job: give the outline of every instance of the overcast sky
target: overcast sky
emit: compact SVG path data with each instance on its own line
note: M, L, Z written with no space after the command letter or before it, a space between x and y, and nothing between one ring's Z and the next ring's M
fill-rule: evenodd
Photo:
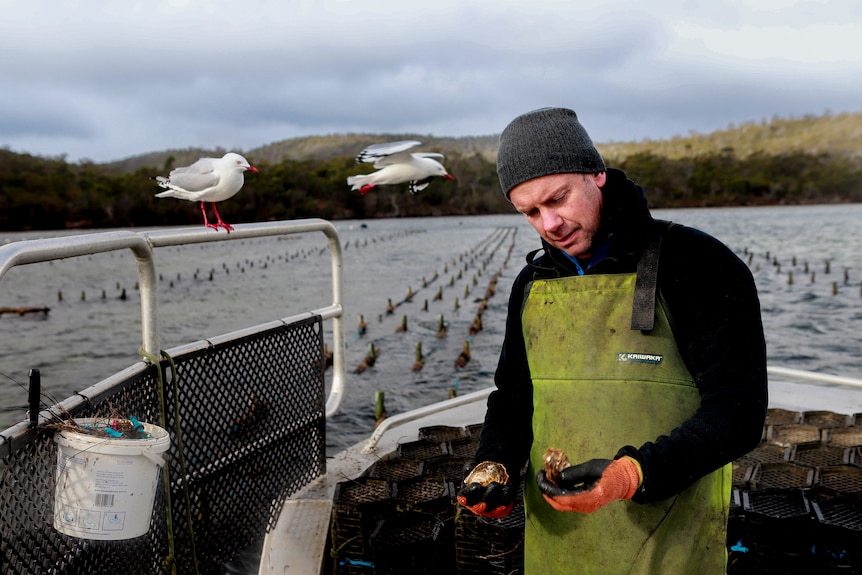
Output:
M497 134L516 114L547 105L573 107L597 143L661 138L726 128L730 124L782 116L862 111L862 3L857 0L636 0L583 2L576 0L233 0L111 0L0 0L0 146L19 152L101 162L169 148L204 147L243 151L291 137L337 133L412 133L453 136Z

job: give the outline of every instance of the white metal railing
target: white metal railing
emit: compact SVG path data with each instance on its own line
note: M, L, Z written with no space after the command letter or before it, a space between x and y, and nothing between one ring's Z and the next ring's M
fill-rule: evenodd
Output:
M324 232L329 242L332 273L332 304L309 312L333 321L333 379L325 410L327 419L336 413L344 393L345 378L343 322L343 259L341 242L334 224L322 219L312 218L302 220L267 222L236 225L231 233L214 233L211 229L197 228L184 228L137 232L124 230L14 242L0 247L0 279L12 268L16 266L128 249L133 252L137 264L141 302L142 328L142 347L148 353L158 357L160 350L160 332L158 322L157 276L153 254L154 248L201 243L232 241L263 237L316 232Z
M470 394L392 416L382 421L362 447L361 453L366 454L373 453L382 436L391 429L420 418L474 402L486 400L490 393L495 388L491 387ZM848 377L777 367L767 366L767 374L797 380L828 384L832 384L862 388L862 380Z
M767 366L767 373L770 375L820 383L835 384L862 388L862 379L853 378L828 374L771 366Z
M364 454L374 453L382 436L391 429L418 419L481 401L485 402L490 394L495 388L489 387L471 393L426 406L388 417L379 424L363 446L360 452Z

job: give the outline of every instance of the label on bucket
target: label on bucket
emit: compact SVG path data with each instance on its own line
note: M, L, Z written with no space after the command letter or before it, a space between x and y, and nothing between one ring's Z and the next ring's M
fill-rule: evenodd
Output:
M155 495L158 485L161 468L151 456L142 455L140 446L129 451L137 451L132 455L115 454L123 446L110 445L111 440L102 440L96 446L77 445L73 434L66 433L58 445L54 515L54 528L63 533L80 538L107 540L129 539L145 534L149 529ZM166 444L156 449L163 452Z
M101 539L123 539L141 535L148 530L152 509L152 501L159 475L159 468L144 458L142 463L150 469L140 469L136 462L128 458L98 455L81 458L80 454L71 456L61 454L57 486L55 528L64 533L79 537Z

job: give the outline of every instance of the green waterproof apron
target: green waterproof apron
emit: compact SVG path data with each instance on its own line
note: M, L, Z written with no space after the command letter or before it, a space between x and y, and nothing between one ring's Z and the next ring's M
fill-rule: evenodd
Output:
M525 538L525 572L529 575L568 574L626 574L661 575L690 573L700 575L726 573L726 529L731 487L730 464L704 477L676 496L649 505L617 500L591 514L555 511L543 498L536 485L535 472L543 467L543 454L548 447L564 449L573 465L594 458L612 459L623 445L639 446L668 433L695 413L700 403L699 393L680 357L662 306L656 306L654 329L646 334L631 327L636 274L604 275L599 274L533 281L523 309L523 330L533 387L533 442L525 488L526 521Z

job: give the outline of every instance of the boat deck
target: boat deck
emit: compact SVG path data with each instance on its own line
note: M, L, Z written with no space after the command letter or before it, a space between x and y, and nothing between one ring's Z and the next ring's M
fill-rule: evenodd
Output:
M361 476L377 461L395 456L399 443L416 441L420 428L436 426L469 426L483 421L487 396L493 389L489 388L460 398L439 403L414 413L409 413L386 420L369 441L355 445L327 460L327 473L290 498L283 508L276 527L268 534L265 542L259 571L260 575L285 574L316 575L320 573L326 557L334 493L338 483ZM862 395L858 388L837 384L809 383L799 379L791 381L793 372L780 369L781 375L772 374L770 384L770 408L803 412L828 411L850 415L862 413Z
M488 388L399 416L394 416L384 421L369 440L346 449L327 461L327 473L304 488L285 503L276 526L266 537L260 567L260 574L320 574L326 551L326 541L330 526L330 518L336 484L360 476L377 461L393 456L400 443L415 441L421 428L436 426L462 426L481 423L484 418L487 397L493 388Z

